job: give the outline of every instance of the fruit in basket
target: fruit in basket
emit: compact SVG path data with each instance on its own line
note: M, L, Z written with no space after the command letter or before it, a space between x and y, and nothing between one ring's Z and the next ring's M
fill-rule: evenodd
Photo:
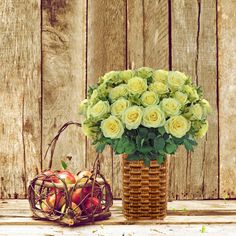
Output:
M71 198L71 201L77 204L80 204L83 199L87 196L89 195L90 191L91 190L87 187L83 187L85 188L77 188L77 189L73 191Z
M80 179L85 178L89 178L93 175L92 174L89 170L85 170L80 172L79 173L77 178Z
M77 217L79 217L80 216L82 212L80 208L76 203L72 202L71 203L71 208L74 212ZM61 207L61 211L62 213L66 213L66 204L65 204Z
M75 184L76 182L76 180L73 174L68 171L64 170L63 171L59 171L57 174L57 176L54 181L55 183L59 183L63 182L61 180L65 181L66 184Z
M65 199L64 192L62 190L54 189L50 191L46 199L46 201L49 206L50 207L56 210L59 210L65 203Z
M102 210L102 206L98 198L94 197L91 197L87 199L84 205L88 213L100 213Z
M41 209L45 212L50 212L54 209L50 207L46 200L43 200L40 205Z

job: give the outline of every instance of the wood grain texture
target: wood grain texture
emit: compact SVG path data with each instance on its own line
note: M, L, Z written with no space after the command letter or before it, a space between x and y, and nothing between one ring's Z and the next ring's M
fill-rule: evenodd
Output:
M182 71L191 76L196 83L202 86L206 97L209 101L213 109L213 113L210 117L209 122L209 131L206 138L199 141L199 144L192 155L187 155L185 151L181 150L175 156L172 160L170 174L170 194L171 198L182 199L193 199L218 198L218 125L217 94L216 40L216 1L211 0L209 1L204 0L200 1L189 1L185 0L177 1L171 1L171 13L172 17L171 21L172 35L172 69Z
M132 0L127 2L127 9L128 31L127 41L128 45L128 67L131 68L139 68L137 67L147 66L155 68L169 69L169 44L168 39L169 35L168 24L168 1L162 0L158 1L152 0L148 0L144 1L140 0Z
M220 141L220 197L225 198L236 198L236 186L235 182L236 176L235 166L236 160L236 144L235 140L236 126L234 125L236 121L236 82L235 78L236 66L236 29L235 31L236 23L236 13L235 15L236 4L236 0L224 1L220 0L218 4L218 25L219 29L218 33L219 41L219 109L220 135L219 133Z
M42 73L43 79L43 112L42 117L43 131L42 135L43 145L43 154L47 145L54 136L59 128L66 122L70 120L80 120L78 113L78 103L85 98L86 83L85 76L86 48L86 0L70 0L72 1L62 0L55 1L47 0L42 0L43 16L42 35L43 63L42 65L43 69ZM63 160L68 164L68 169L76 172L85 167L85 138L81 131L75 126L71 126L60 138L56 149L53 168L57 169L61 169L60 161ZM42 166L46 169L49 161L45 160Z
M126 66L126 39L125 28L126 24L125 13L126 7L124 0L118 1L114 0L108 1L105 0L97 1L88 0L88 37L87 50L88 48L87 57L87 84L89 86L97 82L98 78L107 72L113 70L123 70ZM119 197L121 189L120 184L122 181L119 174L120 172L120 165L118 157L114 157L111 149L107 147L102 156L101 161L101 166L102 172L112 183L114 197ZM87 159L87 167L91 167L96 156L94 148L88 141L87 150L88 150Z
M40 66L41 61L40 54L40 0L23 0L19 1L15 0L2 0L0 3L0 20L1 24L0 29L0 76L1 80L0 91L0 108L1 112L0 121L0 144L1 148L0 153L0 198L25 198L27 193L27 182L40 170L40 139L41 121L40 106L41 89Z

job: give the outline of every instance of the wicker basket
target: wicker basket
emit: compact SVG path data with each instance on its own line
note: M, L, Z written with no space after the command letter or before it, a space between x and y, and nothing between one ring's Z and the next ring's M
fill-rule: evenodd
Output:
M128 161L125 159L125 155L122 155L123 161L123 210L124 216L128 219L142 220L147 219L157 219L161 220L165 218L167 210L167 160L160 167L155 160L150 162L150 167L146 167L142 161Z
M99 155L98 153L90 176L83 176L82 178L78 178L75 184L66 184L64 180L60 176L58 171L54 171L53 173L49 173L44 172L38 175L32 180L30 182L28 189L28 198L30 205L30 207L34 217L40 219L55 221L62 224L71 225L76 225L94 222L94 221L107 219L111 216L110 207L112 206L113 200L111 189L109 184L100 171L100 166ZM70 125L76 125L81 128L80 123L74 122L68 122L61 127L61 128L50 144L46 152L45 159L50 149L50 158L48 170L49 172L52 166L53 156L57 141L61 133ZM79 195L78 203L72 202L73 194L77 191L78 197ZM80 172L78 172L76 177L79 177Z

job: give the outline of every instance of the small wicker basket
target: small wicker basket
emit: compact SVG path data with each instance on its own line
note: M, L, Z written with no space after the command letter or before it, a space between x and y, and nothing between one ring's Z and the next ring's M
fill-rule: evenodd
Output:
M67 184L60 176L59 171L55 171L50 173L43 172L30 181L28 189L28 198L33 216L40 219L55 221L62 224L73 225L88 223L98 220L103 220L108 218L111 216L110 207L112 206L113 200L111 189L109 184L100 171L99 153L97 156L90 176L86 176L77 179L76 183L72 184ZM46 157L49 150L51 151L49 166L47 172L50 171L52 164L53 156L57 141L61 133L70 125L76 125L81 128L80 123L74 122L68 122L61 127L61 128L50 144L46 152L45 157ZM74 194L77 190L78 196L78 203L72 202ZM79 176L80 172L76 174Z
M157 219L161 220L165 218L167 210L167 160L160 167L155 160L150 162L150 167L146 167L143 161L127 161L125 155L122 155L123 161L123 212L125 217L130 220L134 219L137 220L153 219Z

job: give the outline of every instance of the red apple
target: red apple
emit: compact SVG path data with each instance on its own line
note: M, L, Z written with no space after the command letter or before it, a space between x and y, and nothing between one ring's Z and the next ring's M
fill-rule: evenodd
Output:
M102 211L102 207L100 202L98 198L95 197L91 197L87 199L84 205L88 213L93 213L91 212L98 213Z
M77 204L80 204L83 199L87 196L89 195L90 191L91 191L89 187L85 187L83 188L79 188L75 190L72 194L71 199L71 201Z
M88 170L83 170L85 171L81 171L78 175L78 179L86 178L90 178L92 175L92 173Z
M55 178L54 182L57 183L61 183L61 180L64 180L66 184L75 184L76 182L76 180L73 174L68 171L64 170L57 173L58 178Z
M65 197L63 191L59 190L51 190L49 193L49 194L46 199L47 204L52 208L54 208L56 210L60 209L65 203Z

